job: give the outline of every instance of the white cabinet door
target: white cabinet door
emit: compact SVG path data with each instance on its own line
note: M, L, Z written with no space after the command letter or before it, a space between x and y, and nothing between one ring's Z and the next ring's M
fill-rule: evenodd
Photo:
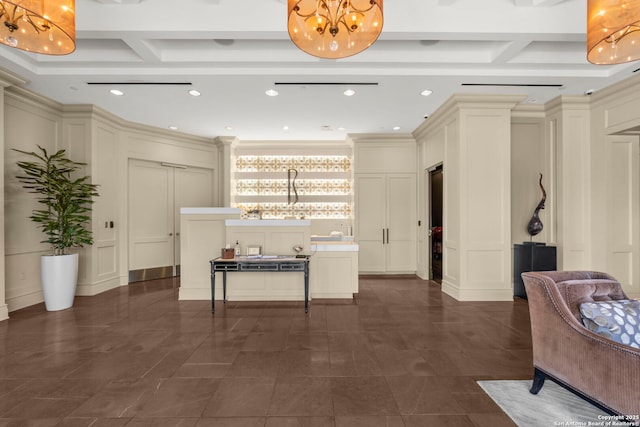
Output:
M386 252L386 272L411 272L416 270L417 260L416 250L417 246L416 197L416 177L412 174L398 174L396 175L387 175L386 180L387 197L386 212L387 221Z
M386 225L386 180L383 174L369 174L356 177L356 185L355 189L357 218L356 223L356 231L359 248L359 270L365 272L385 272L385 255L384 236Z
M416 179L415 174L361 174L356 177L356 235L359 246L359 271L364 272L391 272L406 273L415 272L417 260L416 249L417 242L416 201Z

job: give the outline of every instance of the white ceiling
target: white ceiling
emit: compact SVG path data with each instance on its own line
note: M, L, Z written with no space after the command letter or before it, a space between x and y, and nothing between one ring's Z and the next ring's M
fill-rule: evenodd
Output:
M582 0L387 0L384 5L385 20L382 35L371 48L354 57L337 60L321 60L299 51L287 37L285 0L76 0L77 50L72 54L60 57L32 54L0 45L0 66L28 80L26 88L65 104L93 104L127 120L165 128L174 125L182 132L207 137L236 136L243 140L343 140L346 133L411 132L454 93L526 94L526 102L542 104L559 95L581 95L588 90L597 90L631 75L640 65L597 66L587 63L585 44L586 1ZM126 93L119 98L110 94L109 89L117 87ZM351 98L341 94L349 86L357 91ZM277 88L278 97L267 97L264 90ZM200 97L188 96L187 90L193 88L203 93ZM425 88L434 91L430 97L419 96Z

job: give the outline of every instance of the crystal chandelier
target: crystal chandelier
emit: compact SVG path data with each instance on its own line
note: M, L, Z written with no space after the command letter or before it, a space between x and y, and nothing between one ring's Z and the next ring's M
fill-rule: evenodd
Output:
M589 62L596 64L616 64L628 62L640 59L640 0L588 0L587 15L587 58Z
M54 55L62 55L72 53L75 49L75 13L74 0L16 0L12 1L0 0L0 43L30 52Z
M382 31L383 21L383 0L288 0L288 32L291 39L298 48L311 55L322 58L337 59L354 55L363 51L372 45L377 39Z

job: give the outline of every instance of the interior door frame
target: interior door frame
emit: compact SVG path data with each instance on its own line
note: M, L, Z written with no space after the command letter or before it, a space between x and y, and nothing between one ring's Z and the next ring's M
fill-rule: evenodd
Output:
M144 280L150 280L174 276L176 272L175 265L174 244L170 242L175 239L173 227L175 222L173 209L168 205L166 207L167 220L166 241L171 247L171 265L166 264L147 267L136 268L131 265L132 257L132 251L134 250L133 231L134 224L132 218L133 214L132 193L132 168L137 167L146 167L166 171L171 171L171 177L167 176L167 202L175 200L174 189L174 173L173 168L160 162L151 160L135 158L128 158L127 207L128 226L127 239L127 263L128 279L129 283Z
M434 280L433 269L433 237L432 233L433 225L433 204L432 200L433 194L432 187L433 189L433 173L440 170L443 175L443 181L444 179L444 162L440 162L426 169L426 186L425 193L427 208L427 234L428 238L426 258L428 266L428 276L429 280ZM441 200L441 205L444 210L444 200ZM442 221L444 221L444 212L442 212ZM441 198L444 199L444 193Z
M129 282L179 276L180 272L180 207L214 207L217 199L217 179L215 166L207 167L203 165L195 165L172 163L140 158L129 157L127 168L128 173L127 184L127 231L126 238L127 246L126 263ZM170 180L171 206L167 206L167 213L171 220L167 227L168 238L172 239L172 260L171 265L144 268L137 270L132 270L131 258L132 242L131 228L133 224L131 220L132 208L130 200L131 194L131 167L135 164L150 165L172 171ZM196 182L195 188L205 189L204 182L206 182L206 191L194 197L192 193L187 198L183 197L182 185L186 185L184 179L194 172L206 179ZM180 206L183 202L188 206Z

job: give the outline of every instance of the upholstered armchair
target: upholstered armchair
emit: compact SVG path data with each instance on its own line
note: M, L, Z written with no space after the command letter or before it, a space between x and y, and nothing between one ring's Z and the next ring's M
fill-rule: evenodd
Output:
M610 413L621 415L640 415L640 349L616 342L600 335L584 326L580 310L580 304L595 301L628 300L618 280L605 273L584 271L555 272L527 272L522 275L528 298L532 332L534 377L531 393L537 394L547 377L580 395Z

